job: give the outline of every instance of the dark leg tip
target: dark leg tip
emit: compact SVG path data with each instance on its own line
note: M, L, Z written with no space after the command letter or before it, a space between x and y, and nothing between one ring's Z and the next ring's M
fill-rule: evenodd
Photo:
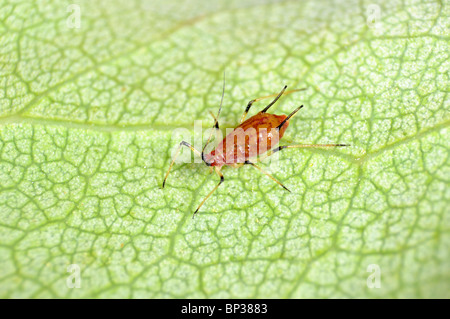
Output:
M162 185L162 189L164 189L166 180L164 180Z

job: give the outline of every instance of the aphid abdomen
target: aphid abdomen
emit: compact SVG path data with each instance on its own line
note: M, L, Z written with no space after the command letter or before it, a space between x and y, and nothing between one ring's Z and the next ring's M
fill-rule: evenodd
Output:
M208 155L213 159L212 166L218 166L238 164L242 164L249 160L254 159L268 151L278 144L289 124L288 120L279 130L278 127L286 117L285 115L279 115L263 113L261 112L245 121L237 127L220 142L215 150Z

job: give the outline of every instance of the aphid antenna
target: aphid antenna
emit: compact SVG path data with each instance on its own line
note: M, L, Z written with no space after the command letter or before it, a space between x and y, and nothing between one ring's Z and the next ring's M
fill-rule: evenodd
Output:
M225 72L224 70L223 79L223 87L221 100L218 112L216 117L215 118L214 123L212 128L219 129L218 121L223 103L225 88ZM204 152L211 139L213 130L212 129L209 137L207 141L202 150L201 155L202 159L205 163L205 164L209 166L211 165L207 162L206 161L204 157Z

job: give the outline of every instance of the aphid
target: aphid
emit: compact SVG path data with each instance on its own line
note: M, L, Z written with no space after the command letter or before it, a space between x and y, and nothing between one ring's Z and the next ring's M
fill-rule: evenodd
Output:
M205 153L205 148L209 144L212 134L212 130L208 139L201 152L188 143L184 141L180 143L173 159L163 181L162 187L163 189L169 174L182 146L188 147L196 154L202 158L203 162L217 173L220 179L219 183L215 186L199 205L193 214L193 218L205 202L224 181L223 175L220 171L223 166L239 167L243 165L251 165L270 178L282 187L287 191L292 192L275 178L258 166L255 163L283 149L290 148L306 148L337 147L350 146L347 144L305 144L276 146L283 136L289 124L289 120L304 106L302 105L295 109L292 113L287 116L266 113L272 105L274 105L283 94L287 94L305 89L299 89L286 91L287 86L284 86L280 93L262 97L249 101L238 126L222 140L214 150L209 153ZM256 102L274 96L274 100L258 113L246 120L245 119L252 105ZM219 130L218 119L221 111L225 88L225 80L224 80L222 96L218 113L214 120L213 129ZM250 130L250 134L244 134ZM264 154L264 158L259 156ZM259 147L263 145L267 147Z

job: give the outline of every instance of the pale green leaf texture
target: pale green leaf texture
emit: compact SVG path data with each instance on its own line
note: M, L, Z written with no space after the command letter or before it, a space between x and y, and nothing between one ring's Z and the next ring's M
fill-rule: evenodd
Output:
M342 297L450 297L450 194L449 3L445 1L376 1L380 15L373 25L371 1L171 1L4 1L0 5L0 297L158 297L169 298L226 297L255 298ZM225 182L192 220L192 212L218 180L203 164L176 165L164 191L160 186L174 147L180 140L172 136L173 129L183 127L193 132L194 120L202 120L204 129L213 123L208 111L218 111L224 70L228 81L221 121L222 128L235 127L249 99L278 92L285 83L291 88L307 87L306 91L286 96L272 109L279 114L287 114L300 104L306 105L291 122L285 143L350 143L352 147L329 150L284 150L273 174L294 192L290 194L251 167L223 170ZM376 263L381 270L381 288L368 287L368 266ZM66 285L71 263L81 269L81 288L70 288ZM81 10L81 28L69 28L74 21L68 6L75 2ZM251 113L264 106L260 101Z

